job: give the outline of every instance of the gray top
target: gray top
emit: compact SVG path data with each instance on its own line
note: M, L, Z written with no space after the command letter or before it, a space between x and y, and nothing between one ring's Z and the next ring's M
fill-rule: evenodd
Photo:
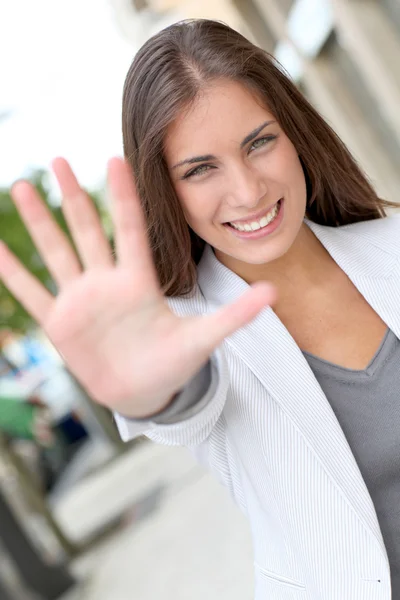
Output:
M303 353L328 400L342 428L357 462L374 504L387 550L391 568L392 592L393 598L400 598L400 397L400 342L389 328L378 350L366 369L361 371L344 368L326 361L306 352ZM188 418L203 408L201 400L211 381L210 368L206 365L169 407L151 419L155 422L161 424L180 421Z
M360 371L343 368L323 360L308 353L303 353L321 387L329 401L343 430L360 469L374 504L389 558L391 568L392 598L400 598L400 401L400 342L389 328L378 350L366 369Z

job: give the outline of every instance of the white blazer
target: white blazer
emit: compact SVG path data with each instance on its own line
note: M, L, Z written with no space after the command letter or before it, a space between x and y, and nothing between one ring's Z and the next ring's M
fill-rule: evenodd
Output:
M271 308L266 308L253 322L228 338L213 356L214 371L212 393L197 414L180 423L159 426L151 422L133 422L117 417L120 433L124 440L143 434L158 443L188 446L228 489L249 520L254 544L256 600L387 600L391 598L390 569L383 539L372 501L349 445L329 403L298 346ZM385 219L332 228L306 222L331 255L386 324L400 339L400 214ZM192 299L174 299L173 308L181 315L209 312L234 299L247 288L247 284L218 261L210 248L206 249L199 266L199 288ZM400 464L400 435L399 431L399 468Z

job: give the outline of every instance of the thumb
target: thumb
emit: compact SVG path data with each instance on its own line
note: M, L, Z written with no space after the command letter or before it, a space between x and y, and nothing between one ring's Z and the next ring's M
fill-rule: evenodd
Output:
M276 288L272 285L266 282L257 282L251 286L242 296L232 303L221 308L211 315L207 316L202 330L205 337L204 341L214 349L227 337L250 322L267 306L271 306L276 302L277 296Z

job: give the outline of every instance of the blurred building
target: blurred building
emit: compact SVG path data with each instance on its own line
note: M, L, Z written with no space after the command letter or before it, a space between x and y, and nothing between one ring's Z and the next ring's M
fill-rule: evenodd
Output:
M397 201L400 195L400 0L110 0L123 33L137 47L157 31L171 23L184 18L211 18L224 21L276 56L311 101L326 118L350 148L375 185L382 196Z

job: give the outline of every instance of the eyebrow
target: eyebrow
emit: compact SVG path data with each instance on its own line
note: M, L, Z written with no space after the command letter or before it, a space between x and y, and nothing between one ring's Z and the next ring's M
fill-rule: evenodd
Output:
M193 164L212 160L216 160L216 156L209 154L205 155L193 157L183 160L173 166L172 169L175 169L181 166L185 165L189 165ZM276 122L274 120L270 120L265 122L260 125L246 136L242 141L239 148L242 148L251 141L257 137L262 130L271 124Z

